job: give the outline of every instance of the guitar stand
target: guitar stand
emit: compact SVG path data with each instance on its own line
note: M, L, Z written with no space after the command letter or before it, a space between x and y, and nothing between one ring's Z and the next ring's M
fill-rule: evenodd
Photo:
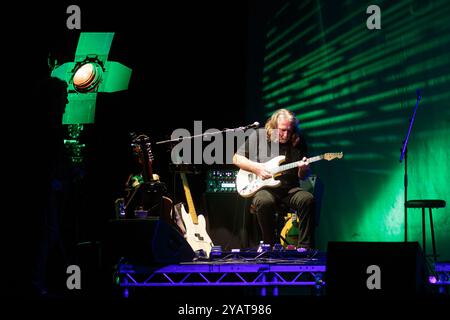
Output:
M166 192L166 187L164 183L157 180L145 182L136 187L127 201L125 205L125 209L126 215L129 218L135 217L140 218L144 218L149 215L155 215L160 216L160 211L156 214L152 214L153 210L159 206L161 206L163 196Z
M193 253L195 253L195 258L194 256L193 261L204 261L209 260L209 259L206 252L202 249L198 250L197 250Z

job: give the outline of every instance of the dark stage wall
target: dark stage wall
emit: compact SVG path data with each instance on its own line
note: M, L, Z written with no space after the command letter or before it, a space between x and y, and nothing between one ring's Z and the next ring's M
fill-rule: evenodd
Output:
M203 130L210 128L222 129L245 125L245 79L247 43L247 19L248 11L246 3L200 3L152 4L148 6L115 4L96 4L80 5L82 20L82 30L68 30L66 26L66 4L46 5L33 5L27 10L11 9L17 16L10 28L14 31L10 43L10 52L19 55L14 66L17 75L12 75L11 83L20 83L20 88L16 88L10 95L15 107L10 109L13 121L19 125L21 136L32 137L33 131L41 128L26 115L34 106L24 93L48 73L47 60L49 54L60 63L73 60L80 32L115 32L108 60L120 62L133 70L128 91L98 94L94 124L85 125L80 138L86 146L84 154L85 159L86 181L82 212L76 213L81 216L80 237L97 237L97 229L105 219L114 217L113 205L115 198L123 195L125 182L133 166L129 132L148 134L153 144L154 170L168 186L169 194L174 192L173 177L169 170L170 155L166 145L156 146L155 142L169 138L173 130L183 127L193 133L194 120L202 120ZM201 194L204 190L205 167L200 176L190 178L195 199L201 208ZM14 163L19 167L27 162ZM181 190L180 181L176 187Z
M7 88L4 92L4 121L14 127L4 131L4 181L9 181L5 198L6 206L11 208L4 221L4 254L16 267L13 274L28 276L32 259L31 251L36 242L35 210L39 205L33 190L36 168L33 164L40 155L39 142L32 139L35 133L46 129L31 116L38 112L30 93L39 81L48 74L48 57L62 63L73 60L80 32L115 32L108 60L120 62L133 70L127 92L98 93L94 124L85 125L79 140L85 144L82 181L78 181L61 222L61 231L70 256L77 255L75 244L86 241L103 241L107 234L108 220L115 217L114 200L125 195L125 181L135 166L130 141L129 132L149 135L153 144L154 170L167 185L167 192L176 202L185 201L180 180L174 185L173 175L169 170L170 156L166 146L156 146L155 142L168 138L176 128L185 128L193 133L194 120L203 121L203 128L229 128L245 125L245 106L248 8L246 3L212 3L204 1L190 3L159 3L138 4L111 3L79 4L81 11L81 30L68 30L66 24L68 3L48 4L31 4L24 7L13 5L4 8L13 18L3 30L5 34L5 52L10 59L5 68L8 75ZM199 165L200 175L188 176L198 213L206 211L203 198L207 165Z

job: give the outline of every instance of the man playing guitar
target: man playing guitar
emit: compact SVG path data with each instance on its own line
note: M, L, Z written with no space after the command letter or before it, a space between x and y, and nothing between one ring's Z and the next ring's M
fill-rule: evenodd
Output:
M297 211L299 219L299 234L297 248L310 249L314 247L314 198L312 194L301 189L299 185L299 179L307 176L310 170L308 160L306 156L307 148L306 143L298 131L297 120L292 112L285 109L280 109L269 118L265 125L266 138L261 139L256 132L250 135L246 142L240 146L233 158L233 163L241 169L253 173L261 179L270 179L275 176L267 169L266 162L270 160L270 142L278 143L279 149L279 155L286 156L285 163L299 162L292 170L287 170L275 178L281 182L276 188L266 188L258 190L253 196L252 204L256 211L258 222L261 229L264 243L274 246L275 242L275 235L274 214L281 203ZM252 159L251 155L257 155L262 143L269 152L261 155L256 159Z

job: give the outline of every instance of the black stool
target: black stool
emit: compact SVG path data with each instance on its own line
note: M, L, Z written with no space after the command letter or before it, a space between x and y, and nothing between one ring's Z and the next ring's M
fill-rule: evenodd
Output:
M434 229L432 217L432 208L443 208L446 206L446 202L443 200L410 200L406 202L406 208L422 208L422 228L423 252L426 257L426 241L425 218L425 208L429 208L429 213L431 233L433 250L433 257L435 262L437 256L436 249L434 233ZM405 234L407 234L407 224L405 220ZM407 241L407 239L404 240Z

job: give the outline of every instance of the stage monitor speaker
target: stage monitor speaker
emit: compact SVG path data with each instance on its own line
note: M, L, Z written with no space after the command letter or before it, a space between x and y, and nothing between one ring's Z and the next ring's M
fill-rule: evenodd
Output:
M190 246L181 234L172 226L157 217L148 217L144 219L124 219L110 220L107 230L107 251L109 263L116 264L122 257L126 261L133 264L143 264L176 263L184 261L192 261L195 255Z
M250 214L248 208L250 203L248 199L242 197L236 192L206 192L205 197L207 216L207 231L214 245L221 245L223 250L229 250L238 248L242 249L252 247L257 245L257 234L258 226L255 214Z
M327 251L326 274L325 278L327 295L335 297L401 297L418 295L424 293L426 280L425 261L418 242L329 242Z

